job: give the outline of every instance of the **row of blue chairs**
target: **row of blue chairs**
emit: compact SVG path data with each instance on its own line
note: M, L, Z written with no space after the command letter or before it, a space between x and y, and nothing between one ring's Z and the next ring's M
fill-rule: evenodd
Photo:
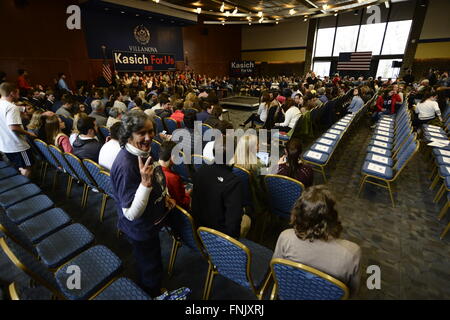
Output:
M42 163L43 167L41 177L42 184L45 179L47 168L50 164L55 169L55 173L53 181L53 189L55 188L58 174L67 174L67 181L66 196L70 197L73 184L75 180L83 185L83 190L81 200L81 206L84 210L87 204L90 190L96 190L103 194L100 210L100 221L103 221L103 217L108 199L112 198L112 186L109 172L93 161L89 159L85 159L81 160L71 153L64 153L57 147L53 145L47 145L43 140L35 139L34 144L40 152L44 161Z
M428 148L430 160L432 158L433 168L430 177L432 181L430 188L432 191L438 183L442 181L441 185L432 202L438 203L444 195L446 195L444 204L438 216L438 220L442 220L445 216L450 206L450 145L448 135L448 125L450 122L450 106L447 107L443 115L445 122L444 129L438 126L426 124L422 125L423 135L424 139L428 142L436 141L444 143L440 146L435 146ZM440 237L442 240L450 229L450 221L442 232Z
M60 299L79 300L91 299L100 300L148 300L152 299L131 280L127 278L119 277L122 269L122 262L113 252L103 245L94 245L94 235L85 227L78 223L72 223L71 219L62 209L54 207L54 203L47 196L42 194L41 189L27 178L20 175L14 168L7 166L4 162L0 162L0 179L2 187L0 191L0 230L5 234L0 239L0 246L5 254L14 264L28 275L37 283L49 289L53 296ZM22 288L18 288L16 283L12 283L9 288L12 299L20 299L20 292ZM175 297L185 299L189 293L189 289L183 288L168 299ZM79 272L79 281L70 286L70 277L75 272Z
M345 137L346 133L350 131L351 127L357 123L361 117L374 102L376 95L374 97L365 103L356 113L348 114L339 120L329 129L318 138L315 141L310 148L303 153L302 157L304 161L312 166L314 170L320 172L325 183L327 180L325 169L330 161L340 142Z
M208 299L212 289L215 276L220 275L238 284L254 293L257 299L262 299L270 285L271 279L275 279L270 299L301 300L347 299L349 293L348 287L340 281L318 270L302 264L282 259L272 259L273 251L246 239L237 240L216 230L204 227L197 228L193 217L185 210L177 206L172 212L173 232L173 242L168 271L170 277L173 273L177 252L181 246L187 247L190 251L198 254L206 260L209 266L204 285L203 299Z
M365 184L368 183L388 189L390 197L392 203L392 207L396 207L392 191L391 185L398 177L407 164L417 152L419 148L419 143L417 140L417 135L413 133L410 113L404 103L396 115L385 115L381 117L377 124L367 150L367 154L362 169L362 177L358 194L360 194Z

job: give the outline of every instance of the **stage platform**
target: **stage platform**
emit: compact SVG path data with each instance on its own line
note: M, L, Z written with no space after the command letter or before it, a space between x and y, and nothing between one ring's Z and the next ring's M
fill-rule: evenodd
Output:
M259 106L259 98L255 97L245 96L233 96L225 98L219 100L219 102L221 106L235 107L242 107L252 109L250 110L257 109Z

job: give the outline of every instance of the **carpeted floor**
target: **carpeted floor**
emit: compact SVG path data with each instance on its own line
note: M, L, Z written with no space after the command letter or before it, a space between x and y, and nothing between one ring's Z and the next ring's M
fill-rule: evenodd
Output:
M443 240L439 240L439 234L448 222L449 215L441 221L437 221L437 215L443 203L435 204L432 200L436 191L429 191L430 182L428 178L431 166L426 160L422 148L402 173L398 181L394 184L396 207L392 208L387 190L367 184L359 199L357 195L361 174L361 167L365 158L367 145L371 135L368 119L363 118L360 123L340 144L327 170L328 180L327 184L334 193L338 203L337 207L344 227L343 237L357 243L362 247L361 276L361 287L355 299L450 299L450 234ZM60 179L56 192L51 192L51 173L42 189L54 200L58 207L62 208L73 217L75 221L83 224L95 234L97 243L106 245L118 255L124 263L124 275L136 280L130 247L123 238L118 238L116 234L116 214L114 201L109 201L103 223L99 221L100 194L90 193L88 207L83 213L79 205L82 187L75 185L71 199L65 199L66 177ZM179 251L173 277L164 279L164 287L172 289L182 286L190 287L193 292L191 299L197 299L201 297L208 264L199 255L191 252L183 246ZM235 283L218 276L215 280L211 294L211 299L254 299L252 294ZM6 285L14 280L25 284L28 277L12 265L0 251L0 284ZM369 265L378 265L381 270L381 290L369 290L366 286L367 275L366 270ZM262 243L273 250L278 234L287 226L271 225L262 237ZM164 266L166 271L171 247L171 241L167 233L161 232ZM251 112L230 108L230 117L235 126L245 120ZM321 175L315 174L315 184L322 184ZM8 295L3 292L3 299ZM47 298L43 292L42 297Z

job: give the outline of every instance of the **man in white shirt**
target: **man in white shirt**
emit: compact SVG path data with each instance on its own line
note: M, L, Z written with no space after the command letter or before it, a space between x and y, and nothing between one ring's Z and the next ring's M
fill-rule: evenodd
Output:
M22 175L26 176L30 176L31 172L31 168L34 162L30 146L27 142L24 136L28 136L32 138L36 138L36 134L24 130L20 114L20 109L14 103L19 97L19 91L15 84L5 82L0 85L0 151L4 153L9 160L18 168Z
M118 133L121 126L120 122L113 124L110 128L110 137L107 138L107 142L104 144L100 150L99 157L99 165L109 170L111 170L113 163L121 149L119 142L119 137Z

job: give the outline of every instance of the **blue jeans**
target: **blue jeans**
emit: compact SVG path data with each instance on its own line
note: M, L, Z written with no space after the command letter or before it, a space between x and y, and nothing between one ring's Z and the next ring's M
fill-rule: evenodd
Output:
M379 111L381 112L377 112L372 115L372 118L374 122L378 122L380 119L382 115L388 115L391 113L388 111Z

